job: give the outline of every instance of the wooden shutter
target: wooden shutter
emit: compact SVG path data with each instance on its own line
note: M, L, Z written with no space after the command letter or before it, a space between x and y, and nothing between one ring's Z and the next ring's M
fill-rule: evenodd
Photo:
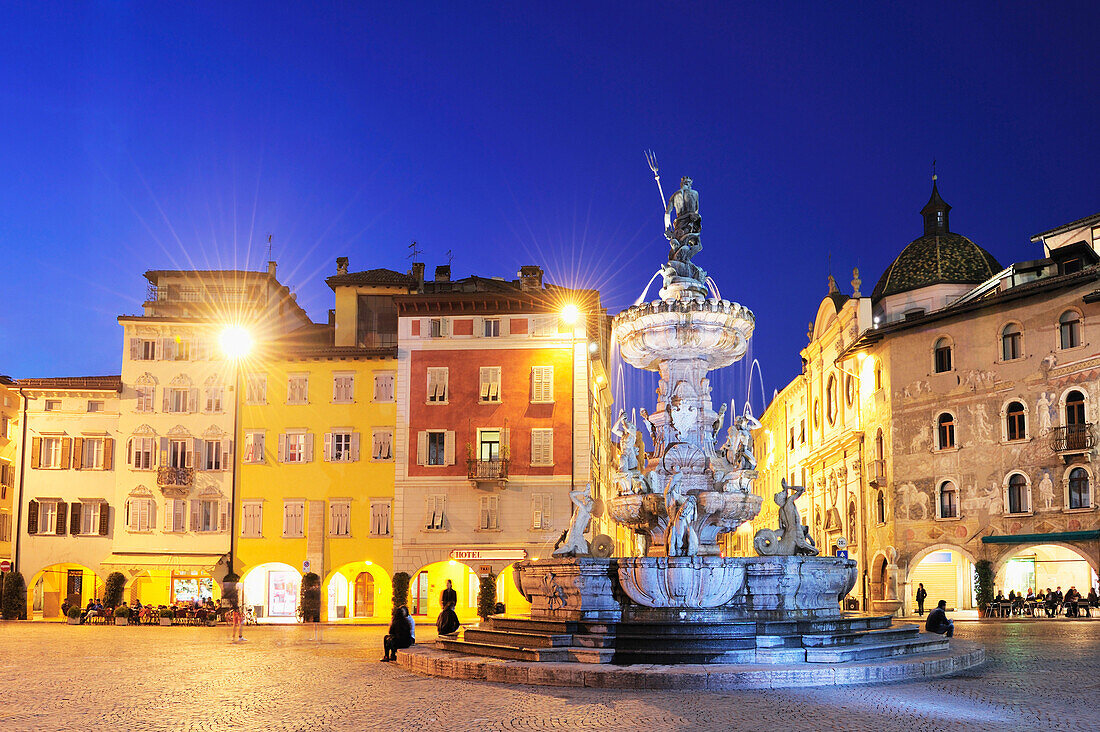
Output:
M31 464L31 468L40 468L41 464L41 437L32 437Z
M190 527L191 531L198 531L200 526L200 501L196 500L191 500Z
M129 338L130 350L130 360L141 360L141 340L137 338Z
M62 443L60 467L67 470L70 466L72 438L67 437L62 438Z
M128 438L126 445L126 465L133 465L134 438L130 437L132 438Z
M360 445L360 432L351 432L351 461L359 461Z
M323 460L326 462L332 461L333 451L333 433L329 432L324 434Z
M98 532L100 536L107 536L109 531L110 504L103 502L100 505L99 523Z
M224 500L219 502L219 514L218 529L221 533L227 531L228 523L228 502Z
M480 499L480 512L478 528L485 529L490 528L490 501L488 496L482 496Z
M174 507L177 503L177 499L167 499L165 502L165 519L163 529L166 532L170 532L174 531L173 517L174 515Z
M307 432L304 436L304 462L312 462L313 458L313 449L314 437L313 433Z
M199 388L193 388L188 391L188 399L187 412L194 413L198 412Z
M113 470L114 446L115 440L112 438L104 438L103 459L103 470Z
M445 431L444 452L444 463L447 465L455 465L455 431Z
M284 463L286 459L287 437L286 433L280 433L278 440L278 462Z
M33 535L38 533L39 511L39 505L38 501L32 500L28 502L27 533ZM36 440L40 438L35 438Z
M56 535L64 535L66 532L67 506L65 502L59 502L56 505Z
M185 440L185 462L184 467L193 468L195 463L194 459L196 442L201 443L201 440Z
M162 411L166 413L170 412L170 401L169 396L172 390L168 387L162 388L163 406Z
M74 501L70 506L70 533L76 535L80 533L81 525L81 517L82 505L80 502Z
M172 520L174 529L181 532L184 530L186 523L186 502L183 500L176 500L172 508L173 514Z
M73 439L72 469L77 470L82 469L83 438L78 437ZM63 467L68 467L68 465L63 465Z
M223 470L230 470L232 467L234 457L233 456L233 440L227 439L221 440L222 458L222 462L221 466Z
M510 456L510 428L502 428L500 431L500 457L507 460Z
M425 431L420 431L417 435L417 464L422 466L427 464L428 440L428 433Z

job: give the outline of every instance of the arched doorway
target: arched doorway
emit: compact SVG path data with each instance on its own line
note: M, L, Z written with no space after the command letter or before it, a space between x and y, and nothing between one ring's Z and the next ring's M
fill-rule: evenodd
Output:
M434 563L421 568L414 576L410 584L409 601L410 612L417 616L425 616L434 621L441 610L440 596L446 585L446 581L450 579L458 597L456 612L461 622L474 622L477 618L477 597L480 585L479 577L470 567L456 560L447 560Z
M948 610L972 609L974 605L973 564L971 558L949 545L926 548L914 556L914 561L910 561L907 583L909 606L916 608L914 598L918 585L922 582L927 593L926 608L933 607L941 600L946 600Z
M886 556L880 555L873 560L873 569L871 587L871 600L886 600L886 590L888 579L887 572L888 562Z
M272 562L249 568L242 577L240 587L242 606L250 606L259 623L293 623L297 620L296 616L302 575L298 570L287 564Z
M66 600L83 607L89 600L102 597L104 581L91 569L82 565L73 563L59 563L44 568L35 574L31 581L27 599L28 603L27 614L28 619L42 619L49 620L62 618L61 606Z
M326 584L327 620L331 622L355 621L388 622L391 608L392 582L385 570L370 560L346 564L332 572Z
M525 596L521 594L514 580L513 575L514 564L509 564L499 572L496 582L496 588L497 602L504 603L507 614L528 614L531 607Z
M995 587L1007 596L1010 591L1026 594L1028 589L1046 592L1048 588L1052 590L1061 587L1063 593L1073 586L1083 595L1088 595L1088 589L1097 583L1097 574L1084 555L1070 546L1057 544L1040 544L1019 547L1000 559L996 568Z
M130 604L139 599L143 605L168 606L180 603L205 603L209 600L217 603L221 596L221 585L215 581L210 573L200 570L145 570L133 575L128 582L125 596Z

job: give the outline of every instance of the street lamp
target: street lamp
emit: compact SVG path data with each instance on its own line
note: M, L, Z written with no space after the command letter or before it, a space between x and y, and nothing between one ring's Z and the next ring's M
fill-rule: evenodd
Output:
M227 564L227 576L233 575L235 543L235 512L238 488L238 464L240 457L239 421L240 403L240 379L241 363L252 350L253 340L251 333L241 325L232 325L224 328L219 336L219 344L223 353L234 365L234 398L233 455L231 482L231 500L229 509L228 524L230 535L230 547Z

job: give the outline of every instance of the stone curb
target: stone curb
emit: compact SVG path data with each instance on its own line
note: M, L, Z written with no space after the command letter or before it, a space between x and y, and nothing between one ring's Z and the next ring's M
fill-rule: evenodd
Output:
M504 660L456 653L425 646L416 646L397 652L397 662L400 667L418 674L455 679L488 681L497 683L600 688L705 690L770 689L815 686L840 686L883 683L936 678L979 667L985 660L985 649L978 644L952 639L950 651L863 663L766 665L646 665L642 664L626 666L587 664L571 662L533 662Z

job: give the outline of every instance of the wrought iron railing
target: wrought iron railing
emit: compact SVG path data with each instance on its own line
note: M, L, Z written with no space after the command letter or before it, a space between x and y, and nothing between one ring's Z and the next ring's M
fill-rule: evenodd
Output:
M192 485L194 477L194 468L162 466L158 468L157 477L157 484L160 486L188 486Z
M1058 453L1084 451L1092 448L1095 444L1092 422L1059 427L1054 429L1051 434L1051 447L1054 452Z
M468 477L471 480L506 480L508 476L508 465L509 461L506 459L495 459L485 460L467 459Z

